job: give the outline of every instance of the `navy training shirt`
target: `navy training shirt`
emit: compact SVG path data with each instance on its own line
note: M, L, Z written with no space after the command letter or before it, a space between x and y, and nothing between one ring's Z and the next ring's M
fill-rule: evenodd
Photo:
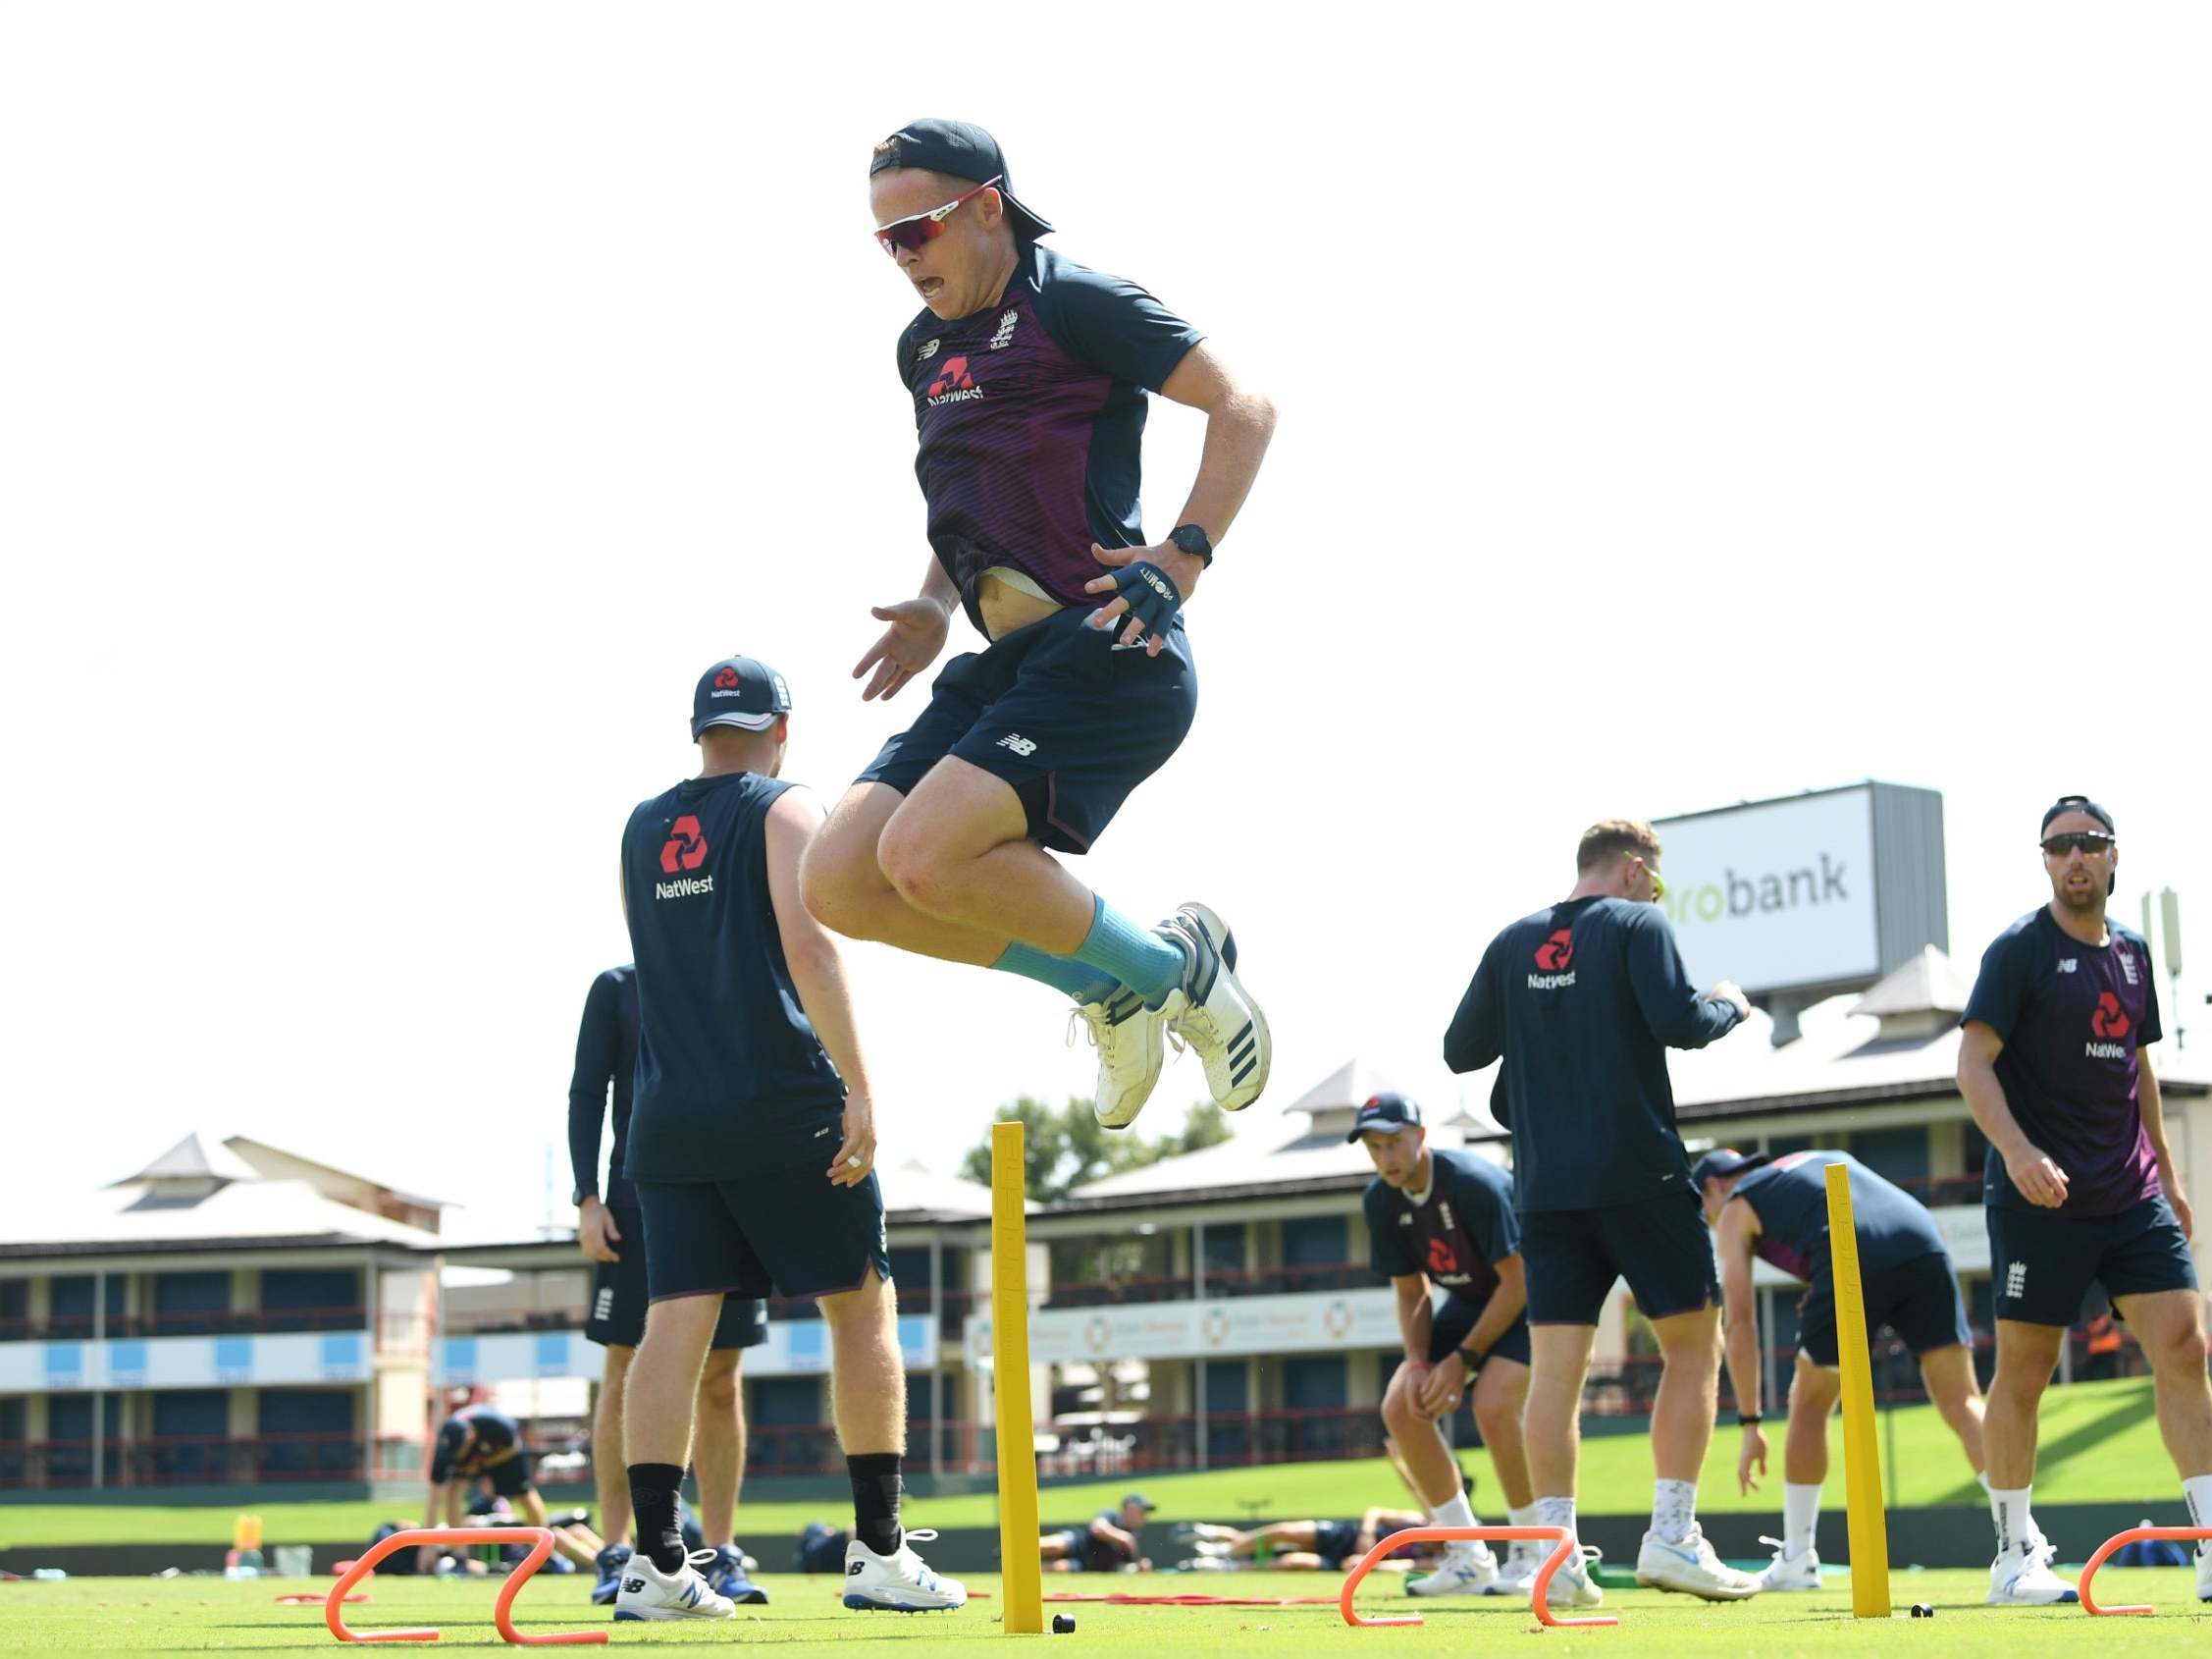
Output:
M1730 1203L1742 1199L1757 1216L1761 1229L1754 1246L1757 1255L1791 1276L1810 1283L1826 1268L1829 1237L1825 1168L1838 1163L1847 1167L1862 1269L1886 1269L1933 1254L1947 1254L1942 1238L1927 1210L1910 1195L1839 1151L1805 1151L1786 1154L1747 1173L1730 1192Z
M634 965L625 964L601 972L588 991L580 1026L569 1093L568 1133L574 1187L579 1194L601 1193L607 1204L635 1205L634 1187L624 1170L623 1154L630 1114L639 1037L639 1013ZM609 1087L612 1095L612 1135L606 1186L601 1186L597 1164L603 1119L606 1114Z
M1433 1150L1431 1187L1419 1205L1377 1176L1364 1191L1363 1208L1370 1237L1372 1270L1389 1279L1422 1273L1455 1297L1485 1304L1501 1283L1495 1264L1519 1254L1519 1227L1514 1213L1512 1178L1475 1153Z
M623 887L640 995L640 1044L633 1105L624 1156L626 1173L636 1181L713 1181L831 1156L841 1138L844 1084L818 1041L790 977L766 878L764 817L789 784L750 772L687 780L634 809L624 832L621 857Z
M2139 1049L2163 1036L2148 945L2139 935L2108 920L2108 944L2087 945L2066 934L2044 907L2015 922L1988 946L1962 1021L1987 1024L2004 1044L1994 1065L2009 1108L2028 1140L2051 1157L2070 1179L2059 1214L2115 1214L2161 1193L2155 1156L2138 1111ZM1993 1148L1985 1162L1985 1204L2033 1208L2018 1192Z
M1103 572L1089 546L1141 546L1140 451L1148 400L1203 335L1133 283L1085 268L1050 248L1030 243L1000 301L965 319L944 323L925 310L899 336L898 372L912 395L919 444L915 469L926 504L926 536L978 629L975 591L981 572L995 565L1017 568L1062 606L1096 604L1081 586Z
M1137 1556L1125 1556L1120 1546L1111 1540L1102 1538L1086 1526L1083 1530L1083 1561L1086 1572L1117 1572L1124 1565L1141 1557L1141 1525L1129 1534L1137 1541L1138 1552ZM1103 1521L1126 1531L1119 1508L1100 1512L1092 1521Z
M1735 1028L1735 1005L1698 993L1690 983L1670 927L1660 908L1609 896L1561 901L1510 925L1490 942L1445 1038L1445 1060L1453 1072L1473 1072L1502 1056L1518 1205L1523 1211L1592 1208L1641 1202L1670 1189L1688 1192L1689 1163L1678 1134L1664 1048L1699 1048Z

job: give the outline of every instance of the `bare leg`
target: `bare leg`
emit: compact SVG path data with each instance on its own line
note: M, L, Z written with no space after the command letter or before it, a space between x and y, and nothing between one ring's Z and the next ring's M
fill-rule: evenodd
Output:
M1925 1389L1947 1425L1957 1434L1970 1464L1977 1475L1986 1468L1983 1425L1984 1409L1969 1350L1961 1344L1928 1351L1918 1359Z
M644 1337L629 1369L624 1426L625 1453L629 1464L660 1464L683 1468L689 1460L692 1421L700 1375L723 1300L718 1293L670 1298L651 1304Z
M985 932L918 911L893 885L878 860L883 829L907 798L884 783L862 783L848 790L808 847L802 866L802 891L809 911L825 926L847 937L889 943L897 948L944 960L987 967L1003 954L1012 935Z
M2152 1366L2158 1422L2165 1447L2184 1479L2212 1473L2212 1381L2206 1371L2206 1345L2197 1294L2187 1289L2133 1295L2118 1299L2117 1306Z
M1841 1394L1840 1371L1818 1365L1801 1352L1797 1355L1790 1392L1784 1453L1784 1478L1789 1484L1817 1486L1824 1482L1829 1469L1828 1420Z
M733 1542L734 1513L742 1478L744 1448L744 1424L738 1377L740 1350L709 1350L697 1393L694 1464L701 1498L699 1518L705 1546L717 1547Z
M1473 1393L1472 1409L1507 1505L1524 1509L1534 1498L1521 1424L1529 1390L1530 1368L1510 1360L1492 1358L1480 1368Z
M590 1546L564 1528L552 1528L554 1547L562 1555L584 1568L594 1568L598 1547L596 1535L585 1533L593 1540ZM547 1527L549 1519L547 1507L540 1492L533 1486L524 1490L515 1501L532 1526Z
M1045 952L1069 957L1081 947L1095 920L1093 893L1028 837L1027 817L1014 789L1000 778L966 762L950 757L938 763L887 821L877 850L882 871L910 907L923 914L997 937L1011 937Z
M2056 1365L2065 1331L2060 1327L2001 1319L1996 1322L1996 1365L1984 1411L1983 1429L1989 1485L2010 1491L2031 1485L2036 1456L2039 1402Z
M637 1351L632 1347L611 1345L606 1348L602 1388L595 1415L592 1453L594 1480L606 1539L617 1543L627 1541L631 1525L631 1505L623 1444L622 1426L628 1370Z
M1409 1367L1401 1364L1386 1390L1382 1413L1417 1498L1431 1511L1458 1496L1462 1484L1461 1473L1439 1433L1434 1419L1423 1414L1415 1397L1415 1389Z
M1595 1325L1532 1324L1532 1363L1524 1418L1524 1442L1529 1472L1536 1497L1572 1497L1576 1489L1579 1442L1579 1409L1596 1334Z
M905 1380L896 1332L896 1299L894 1287L870 1270L858 1290L820 1298L818 1308L831 1329L833 1414L841 1446L847 1456L886 1453L904 1454L906 1447Z
M1652 1321L1662 1352L1662 1375L1654 1405L1651 1430L1657 1477L1697 1483L1712 1435L1717 1404L1717 1383L1720 1356L1720 1311L1715 1306Z

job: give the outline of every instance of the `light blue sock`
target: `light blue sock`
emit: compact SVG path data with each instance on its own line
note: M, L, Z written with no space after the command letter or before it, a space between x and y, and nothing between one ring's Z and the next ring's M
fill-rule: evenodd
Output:
M1184 950L1107 905L1103 898L1094 896L1094 919L1090 930L1075 955L1077 960L1102 972L1137 993L1149 1004L1155 1004L1182 980L1185 967Z
M1017 941L1011 941L1002 956L990 965L993 970L1019 975L1060 990L1080 1003L1102 1002L1119 985L1111 976L1075 959L1054 956Z

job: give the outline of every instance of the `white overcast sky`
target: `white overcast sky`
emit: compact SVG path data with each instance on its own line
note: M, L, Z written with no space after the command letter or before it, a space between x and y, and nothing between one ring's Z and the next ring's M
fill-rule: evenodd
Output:
M1565 889L1579 829L1875 776L1943 790L1957 953L2041 900L2034 818L2063 789L2100 795L2123 829L2122 916L2144 884L2182 887L2198 958L2212 958L2206 674L2212 406L2212 15L2197 7L1914 4L1290 8L1134 4L937 14L890 7L17 4L0 11L0 669L7 737L5 989L19 1182L65 1195L125 1174L188 1127L267 1137L465 1203L467 1231L542 1218L583 992L628 951L613 880L624 814L694 767L684 725L693 676L732 649L773 662L797 697L789 771L832 798L923 696L863 706L846 672L874 633L866 606L912 593L928 556L893 343L914 302L868 234L864 165L873 141L920 113L984 123L1067 254L1145 283L1282 406L1275 450L1189 615L1204 688L1196 730L1078 870L1132 913L1203 897L1230 919L1278 1040L1271 1112L1355 1051L1430 1099L1451 1098L1440 1032L1489 933ZM1087 1090L1090 1050L1063 1047L1060 1004L1027 982L853 948L887 1148L949 1169L1004 1098ZM1147 529L1169 529L1196 461L1197 418L1158 407L1146 454ZM1157 1130L1204 1086L1188 1057L1161 1085Z

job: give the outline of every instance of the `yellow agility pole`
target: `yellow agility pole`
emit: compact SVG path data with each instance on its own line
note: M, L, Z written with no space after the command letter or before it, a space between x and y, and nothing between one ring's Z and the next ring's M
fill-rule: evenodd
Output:
M1834 1310L1838 1332L1848 1531L1854 1618L1887 1618L1891 1612L1886 1527L1861 1269L1847 1164L1835 1163L1825 1169Z
M992 1126L992 1357L1003 1603L1002 1633L1043 1633L1038 1497L1028 1354L1027 1263L1025 1126L1018 1120Z

